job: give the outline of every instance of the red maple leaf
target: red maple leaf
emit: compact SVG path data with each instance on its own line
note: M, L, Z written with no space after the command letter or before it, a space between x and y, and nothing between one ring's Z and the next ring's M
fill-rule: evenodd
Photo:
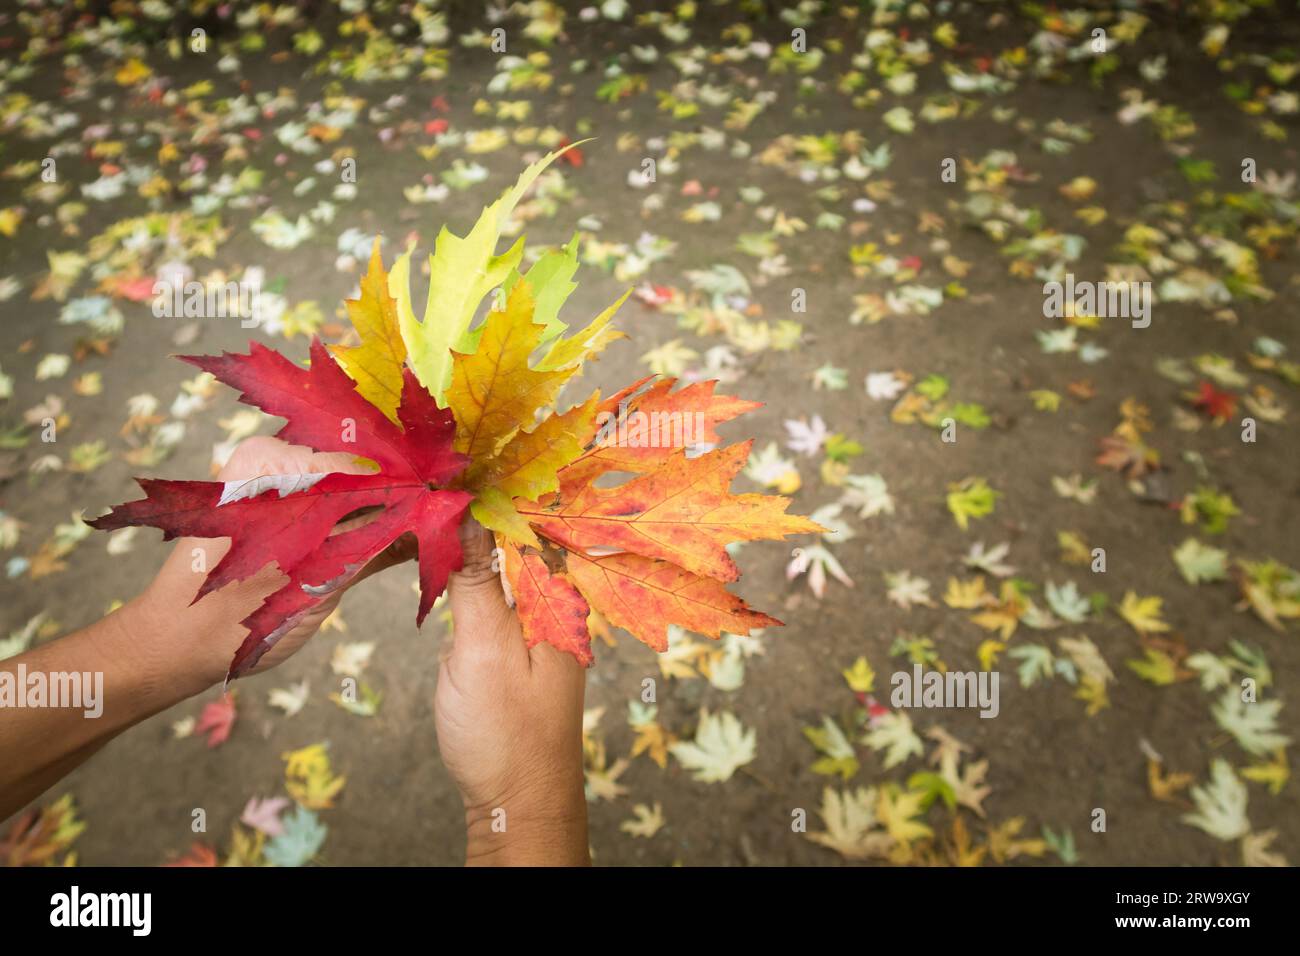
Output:
M1193 402L1193 406L1215 420L1221 422L1230 419L1234 414L1237 400L1237 396L1229 392L1217 390L1209 381L1201 381L1199 385L1199 390Z
M444 589L449 574L462 566L457 527L472 495L445 487L465 466L468 459L452 450L455 426L452 411L441 408L407 369L396 424L357 392L352 381L317 339L312 342L310 368L302 368L271 349L252 342L249 353L183 359L242 392L240 400L287 421L276 437L320 451L349 453L378 466L374 474L270 475L234 482L139 480L147 497L118 507L90 524L101 531L146 524L163 529L165 541L180 536L232 539L230 549L206 577L194 600L275 562L289 580L243 622L250 632L231 661L229 678L242 676L313 606L356 576L366 563L408 532L417 542L421 594L417 627ZM356 512L382 508L361 526L333 534L336 525Z
M585 159L581 148L570 148L559 157L561 162L564 162L576 168L580 168L584 165ZM571 145L571 141L566 136L560 142L557 148L564 149Z
M163 865L169 868L214 868L219 865L216 850L209 845L200 841L195 841L184 855L172 862Z
M672 300L674 291L671 287L645 282L642 286L638 287L635 294L638 300L651 307L657 308Z
M195 732L208 734L207 744L208 748L215 748L225 742L229 737L237 716L234 693L224 693L220 698L205 705L195 726Z
M153 298L156 279L151 276L130 279L124 278L114 280L112 284L113 294L133 302L144 302Z

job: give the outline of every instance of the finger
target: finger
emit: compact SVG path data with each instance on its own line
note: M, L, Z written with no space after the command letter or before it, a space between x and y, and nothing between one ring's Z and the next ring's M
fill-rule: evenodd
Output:
M580 703L584 694L587 669L578 662L572 654L562 651L547 643L538 643L528 650L531 669L531 679L541 682L549 694L553 694L558 699L577 699Z
M476 586L481 582L498 576L494 536L476 520L472 517L466 517L459 527L458 531L462 554L462 569L452 575L452 580L458 582L462 587L469 583Z
M308 473L327 473L336 472L348 474L374 474L374 469L359 462L357 456L348 453L338 452L316 452L310 454L306 469ZM301 446L290 446L296 448Z
M353 474L369 474L373 469L357 462L357 456L344 452L315 452L307 446L290 444L274 437L258 435L241 441L218 474L219 481L233 481L273 474L312 474L338 472Z
M453 646L453 659L461 658L470 653L484 652L490 656L505 655L522 660L525 649L517 617L507 604L495 563L493 536L471 518L467 518L459 528L462 551L462 569L449 577L448 591L457 639Z

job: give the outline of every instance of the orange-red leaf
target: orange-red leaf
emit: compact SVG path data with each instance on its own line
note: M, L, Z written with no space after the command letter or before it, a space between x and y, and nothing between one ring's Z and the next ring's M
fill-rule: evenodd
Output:
M747 635L752 629L780 625L780 621L752 609L717 580L693 574L674 564L626 553L590 558L571 551L565 564L574 584L591 605L613 624L623 628L659 653L667 650L667 627L675 624L702 635L717 638L723 631Z
M572 655L584 666L589 666L594 662L587 625L590 608L565 574L551 574L544 561L536 554L521 552L509 542L504 542L507 575L515 601L526 643L529 648L544 642Z
M761 403L713 393L717 382L712 380L690 384L674 392L675 378L661 379L645 390L649 376L598 405L592 437L593 447L564 471L563 480L571 484L583 484L608 471L643 473L652 470L682 448L697 444L718 444L722 441L716 430L717 425L760 407Z
M544 506L519 501L517 510L545 536L569 550L583 552L608 547L674 563L688 571L726 581L737 580L740 571L724 549L729 542L781 538L790 534L820 532L820 526L804 517L785 514L789 499L758 494L731 495L727 488L748 457L752 440L688 460L683 451L677 451L655 471L608 490L588 485L576 488L562 477L561 498Z

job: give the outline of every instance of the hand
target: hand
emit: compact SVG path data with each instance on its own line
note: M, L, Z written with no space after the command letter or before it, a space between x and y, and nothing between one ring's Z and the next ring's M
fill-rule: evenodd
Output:
M436 730L442 759L458 785L466 810L468 834L467 864L589 865L581 743L585 671L572 657L544 644L527 648L516 613L507 604L494 559L492 536L470 518L460 528L464 568L451 576L448 588L455 629L441 661L435 699Z
M182 538L145 592L105 618L60 639L42 644L0 664L0 670L56 673L74 670L102 675L101 712L92 720L75 708L24 708L8 712L0 724L0 820L33 800L122 731L222 681L234 653L247 634L241 623L285 578L276 568L266 568L245 581L235 582L191 604L206 574L229 548L225 540ZM227 481L272 474L363 471L349 454L322 454L261 436L240 444L219 477ZM338 603L341 590L317 606L260 661L259 671L275 665L301 647ZM414 539L399 541L369 564L352 582L414 555ZM195 564L195 548L204 556L201 566Z
M248 633L241 622L284 582L285 576L275 566L267 566L249 578L221 588L190 605L208 571L215 567L229 548L229 539L181 538L144 594L135 600L133 611L150 631L169 632L174 636L157 650L170 655L182 655L201 690L224 679L233 655ZM319 453L269 437L255 436L239 444L217 478L224 482L275 474L369 473L347 453ZM334 609L347 587L378 571L415 556L414 538L404 538L372 561L351 582L316 605L268 651L250 673L260 673L283 662L305 644ZM342 530L365 522L365 518L339 525Z

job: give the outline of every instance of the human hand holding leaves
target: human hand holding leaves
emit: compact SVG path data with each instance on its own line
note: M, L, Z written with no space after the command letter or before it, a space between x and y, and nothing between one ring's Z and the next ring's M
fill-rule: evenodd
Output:
M307 369L254 342L247 353L185 359L241 392L240 400L287 420L277 437L333 457L272 464L220 482L142 480L146 496L90 523L103 531L144 523L163 529L165 537L228 538L232 544L191 595L194 601L278 567L283 582L241 621L248 633L229 664L228 678L246 675L271 648L322 618L327 607L380 556L413 537L421 574L418 625L462 561L458 531L467 510L496 536L525 645L551 644L587 666L593 662L586 617L593 609L660 652L673 623L712 637L780 624L725 590L740 574L725 545L823 530L809 519L786 514L787 498L729 492L728 485L748 460L749 441L691 457L689 447L719 443L716 427L757 404L714 394L714 383L698 383L673 391L674 380L643 380L603 401L598 391L563 413L556 406L561 389L620 334L609 325L626 294L584 328L568 336L558 311L572 290L577 245L544 256L521 276L522 240L500 257L494 251L506 216L555 153L529 168L463 240L443 229L430 262L431 288L424 320L417 322L410 305L409 251L385 274L377 240L358 299L346 303L360 343L330 348L314 340ZM509 291L478 327L470 327L482 299L497 285ZM613 489L597 482L615 471L634 475Z

